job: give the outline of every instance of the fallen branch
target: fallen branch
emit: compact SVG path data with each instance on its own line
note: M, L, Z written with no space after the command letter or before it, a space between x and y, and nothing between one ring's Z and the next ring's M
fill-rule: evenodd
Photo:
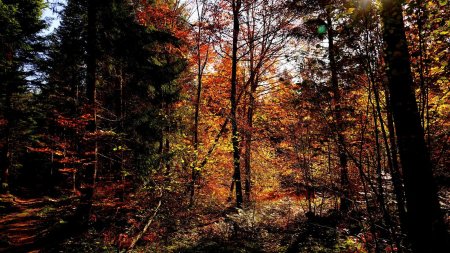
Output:
M135 237L126 252L131 252L131 251L137 243L147 231L151 224L157 214L162 202L162 198L160 198L159 202L152 216L150 217L142 231Z

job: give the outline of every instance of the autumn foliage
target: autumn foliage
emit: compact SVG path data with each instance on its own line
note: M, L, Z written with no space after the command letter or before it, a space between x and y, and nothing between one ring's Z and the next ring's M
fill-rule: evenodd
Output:
M4 1L0 3L0 160L1 179L0 214L0 251L99 252L412 252L441 252L448 244L449 172L449 42L448 1L431 1L227 0L168 0L71 0L45 4L37 1ZM59 15L60 24L51 32L43 25L42 10L51 8Z

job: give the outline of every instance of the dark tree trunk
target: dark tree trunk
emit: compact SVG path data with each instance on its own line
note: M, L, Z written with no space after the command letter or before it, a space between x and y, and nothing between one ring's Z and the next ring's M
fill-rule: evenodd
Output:
M251 155L252 132L253 125L254 105L255 101L254 96L254 92L253 85L252 85L250 97L249 106L247 113L247 126L248 128L246 132L245 149L244 159L245 161L245 193L246 201L250 201L251 195ZM255 89L256 91L256 87L255 85Z
M388 107L386 116L388 121L389 141L387 135L381 112L380 100L380 96L377 88L375 91L375 98L377 106L378 117L380 121L381 129L383 136L384 145L386 146L386 151L388 159L388 165L391 176L392 185L394 186L394 191L397 207L398 214L402 231L402 233L406 233L406 222L405 199L405 193L400 173L400 168L398 167L397 152L397 145L395 141L395 136L394 125L392 121L392 115L390 111L389 100L389 96L387 90L385 95L386 97L386 104Z
M256 91L258 84L256 76L256 71L258 71L254 69L254 42L253 35L249 35L250 42L249 40L250 68L250 79L249 81L250 85L249 102L247 112L247 129L245 132L245 152L244 156L245 166L245 197L246 201L250 201L251 195L251 153L252 141L253 133L252 135L253 127L253 117L255 109L255 99Z
M376 114L379 121L384 144L385 146L387 159L388 161L388 166L394 188L394 194L396 198L397 203L396 203L402 232L406 234L406 230L403 225L405 221L405 217L406 215L404 207L404 192L403 187L400 176L398 165L397 158L392 156L391 148L396 149L396 146L390 147L389 144L386 131L381 109L380 101L379 88L375 82L373 82L374 94L376 106L376 112L373 112ZM389 210L384 207L382 211L386 212L385 216L385 220L390 227L391 227L392 218L388 212ZM390 230L393 232L394 239L400 249L401 239L396 235L394 230ZM389 112L387 117L391 116ZM395 140L393 144L395 146ZM396 151L394 154L396 155Z
M202 62L201 48L202 44L202 24L199 23L197 33L197 70L197 91L195 104L194 121L194 133L193 144L195 153L195 157L194 166L192 166L191 171L190 199L190 206L194 205L195 185L196 181L200 174L200 170L198 167L198 159L199 131L199 127L200 111L202 88L203 80L203 76L204 70L208 61L209 55L209 47L206 53L204 61ZM203 22L204 17L205 13L205 6L202 7L202 11L199 10L199 4L196 0L197 15L199 16L200 23Z
M387 72L391 102L404 178L407 204L408 235L414 252L444 252L448 243L448 237L439 204L436 186L434 182L429 154L424 139L424 132L422 127L413 87L413 83L403 20L401 1L397 0L382 0L383 6L382 15L384 27L384 37L386 45L385 59L387 66Z
M1 140L0 147L0 162L1 178L0 193L9 193L9 184L8 180L9 176L9 171L11 163L11 152L10 148L11 134L11 109L12 111L11 104L11 96L12 96L11 92L7 91L5 102L5 110L4 114L5 114L6 123L2 132L0 142Z
M331 15L329 7L325 7L327 16L328 36L328 55L330 63L332 93L333 93L334 114L335 126L337 137L337 142L338 154L340 165L340 180L342 195L340 199L340 206L339 208L341 212L345 213L349 211L351 205L350 196L350 184L348 174L348 160L347 155L345 151L345 138L343 134L344 129L341 108L341 97L338 80L336 60L335 58L334 33Z
M199 142L198 133L199 120L200 110L201 95L202 85L202 68L201 64L200 53L198 53L198 58L199 56L198 62L197 85L198 85L195 105L194 124L194 138L193 143L195 154L195 159L194 164L191 169L191 176L190 195L190 206L192 206L194 202L195 189L195 185L198 175L199 177L199 172L196 166L198 162L198 146Z
M95 133L97 127L96 120L96 112L95 108L96 98L96 86L97 52L97 16L98 0L90 0L88 3L88 20L87 55L86 63L87 67L86 80L86 97L88 101L88 105L89 109L92 114L93 119L89 121L86 130L91 133ZM93 147L94 151L94 157L88 157L88 161L85 167L84 176L84 186L81 190L80 204L79 205L76 214L78 223L82 225L86 225L88 221L91 212L95 183L95 179L97 171L97 141L91 146L91 140L87 140L87 150L89 152Z
M236 195L236 206L240 208L242 205L243 200L240 167L240 154L239 139L236 114L237 108L236 92L237 90L237 65L238 61L237 57L238 45L238 38L240 26L239 21L239 17L241 6L241 0L232 0L233 22L233 31L232 54L232 61L231 84L231 94L230 98L231 104L231 114L232 134L233 156L233 162L234 172L233 179L235 183Z
M380 210L383 216L384 222L387 229L390 233L393 241L400 247L400 241L398 240L394 230L393 229L393 225L391 215L388 208L386 207L385 194L383 182L382 171L382 163L381 159L382 157L381 150L381 146L380 133L378 124L380 124L383 133L385 134L383 123L381 115L379 100L378 88L376 84L372 78L371 81L375 95L375 105L372 101L373 118L375 135L376 153L376 163L377 185L378 190L377 199L379 204ZM384 143L387 144L387 141Z
M366 181L371 187L370 179L365 175L363 167L363 160L364 140L364 136L367 129L367 122L362 122L361 132L360 134L361 142L359 148L359 156L357 164L360 180L362 184L363 188L364 198L368 215L368 219L371 233L374 235L375 248L375 252L380 252L379 245L379 241L376 235L376 227L374 218L376 211L375 209L369 200L368 191L368 187ZM365 115L368 117L369 111L369 103L367 106ZM371 244L366 244L367 250L369 253L371 249ZM371 90L369 86L368 96L371 97Z
M380 133L379 128L381 128L382 137L387 151L388 163L391 173L392 171L392 160L390 156L389 147L387 140L386 133L383 121L381 110L380 100L379 95L379 89L369 56L369 51L366 47L367 52L368 62L367 69L370 82L368 83L372 86L374 95L375 103L373 103L371 95L369 91L369 100L372 106L374 127L375 136L376 152L376 168L378 193L377 197L384 220L387 227L396 242L398 242L394 233L392 223L392 219L390 214L388 208L386 208L382 176L382 167L381 160L382 156L381 152ZM366 42L367 44L369 40L367 38ZM398 204L402 205L402 202L398 203ZM396 244L400 246L399 242ZM379 123L380 127L377 127ZM396 186L394 184L394 189Z

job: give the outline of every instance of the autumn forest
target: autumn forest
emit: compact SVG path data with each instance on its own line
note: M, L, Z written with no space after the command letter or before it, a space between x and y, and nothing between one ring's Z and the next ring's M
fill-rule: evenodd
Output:
M0 252L248 252L439 253L450 252L450 1L439 0L0 0Z

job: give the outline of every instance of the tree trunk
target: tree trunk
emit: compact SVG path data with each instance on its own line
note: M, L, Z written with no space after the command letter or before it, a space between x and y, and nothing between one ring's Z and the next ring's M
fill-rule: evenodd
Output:
M5 126L2 134L2 138L3 146L0 147L0 160L1 178L0 193L9 193L9 185L8 181L9 175L9 170L11 162L10 157L10 123L8 119L8 117L6 117L6 126Z
M406 198L407 202L408 235L414 252L441 252L448 243L448 237L439 205L437 190L433 177L431 164L424 138L424 132L422 127L413 87L413 82L403 20L401 1L397 0L382 0L383 7L382 14L384 29L384 37L386 45L385 59L387 66L388 86L391 96L391 102L401 161L404 177Z
M97 35L97 16L98 0L92 0L88 2L88 26L87 49L87 59L86 63L87 67L86 84L86 95L88 102L89 109L93 115L93 119L89 121L86 130L91 133L95 134L97 126L96 121L96 73L97 57L96 53L97 49L96 41ZM95 139L94 148L94 157L90 157L85 168L84 177L84 187L81 192L80 203L77 209L76 214L78 221L81 225L86 225L88 221L91 212L95 183L95 179L97 171L97 151L98 147L97 142ZM87 151L91 149L90 140L87 140Z
M389 93L386 86L385 97L387 108L387 125L389 134L389 138L390 148L386 151L390 153L392 165L391 173L397 204L402 231L403 233L407 233L406 225L407 223L406 217L404 189L401 175L399 166L398 157L397 146L395 138L395 133L392 114L391 109L392 107L390 102ZM383 134L386 135L386 133Z
M369 101L372 106L374 127L375 134L376 154L377 181L378 193L377 197L384 220L387 227L396 242L399 247L400 244L396 237L395 233L392 229L392 219L388 209L386 207L385 201L383 184L382 177L381 153L380 134L379 128L381 128L382 135L384 142L386 150L388 161L388 165L392 176L392 160L390 156L389 147L384 126L380 103L379 93L379 89L373 69L370 57L370 53L368 47L366 47L367 59L368 61L367 70L369 78L369 85L372 86L374 95L375 103L373 103L372 98L369 91ZM366 43L370 43L368 37L366 37ZM398 202L398 206L403 206L402 202ZM401 208L397 208L399 209L399 215L401 212ZM394 184L394 189L398 186ZM379 121L380 127L377 126Z
M381 115L379 100L378 88L376 84L372 78L372 84L375 96L375 105L371 100L373 115L374 129L375 133L376 155L376 165L377 183L378 193L377 198L383 218L385 225L387 229L391 235L393 241L396 245L400 246L400 242L397 237L393 228L394 228L389 210L386 206L385 196L383 183L381 158L382 158L381 150L381 146L380 133L378 124L380 124L382 129L383 134L385 134L383 123ZM387 143L386 139L384 139L386 145ZM389 153L386 154L389 156ZM390 162L387 163L391 164ZM380 120L380 122L377 121Z
M201 48L202 44L202 23L204 19L205 11L205 3L203 3L202 10L200 11L199 3L200 2L196 1L196 6L197 14L199 17L199 23L197 33L197 53L197 91L195 104L194 123L194 133L193 144L195 155L195 160L191 169L191 174L190 197L190 206L194 205L195 185L196 181L200 174L200 170L198 167L198 161L199 129L198 131L199 126L200 110L203 76L204 70L208 61L209 55L209 46L206 53L204 61L202 62Z
M200 63L200 58L199 61L199 67L198 65L199 71L197 76L198 80L197 79L198 83L196 100L195 105L194 126L194 138L193 143L195 155L195 159L194 164L191 169L191 177L190 202L190 206L192 206L194 202L195 188L195 183L197 178L199 174L197 167L198 159L198 145L199 141L198 136L198 131L200 108L201 93L202 85L202 75L200 71L201 66Z
M11 144L12 126L14 118L13 113L13 108L11 99L13 95L13 87L11 81L3 80L1 81L6 82L5 103L4 113L4 117L6 121L4 128L0 136L0 141L2 142L3 146L0 146L0 178L1 176L0 184L0 193L9 193L9 174L11 163Z
M375 252L380 252L379 241L376 235L376 227L374 218L376 211L375 209L369 200L367 182L373 190L372 184L369 178L365 175L363 165L363 160L364 140L364 136L367 129L367 122L361 122L362 124L360 135L361 142L359 148L359 155L357 164L360 180L362 184L363 188L364 198L367 211L368 215L368 220L370 227L371 232L374 236L375 248ZM365 114L367 118L368 116L370 107L368 103L367 105ZM367 251L370 252L371 244L366 244ZM371 90L369 85L368 97L370 98L371 94Z
M331 78L331 82L333 97L334 110L335 126L337 137L337 143L338 153L340 165L340 180L342 195L340 199L340 206L339 208L341 212L346 213L349 211L351 205L350 196L350 184L348 176L348 160L347 156L345 152L345 138L343 134L344 129L343 124L341 108L341 96L338 82L337 67L335 58L334 37L334 33L332 21L331 16L331 12L329 7L325 7L327 16L328 36L328 55L330 63Z
M249 82L250 84L249 101L247 113L247 129L245 132L245 152L244 156L245 166L245 197L246 201L250 201L251 195L251 153L252 141L253 133L252 135L253 127L253 119L255 104L255 95L258 83L256 79L256 70L254 65L255 61L255 52L254 27L250 27L250 6L247 11L248 21L247 20L248 33L249 55L249 62L250 78Z
M244 156L245 164L245 195L246 201L250 201L251 195L251 154L252 132L253 124L254 106L254 102L255 104L253 85L252 86L250 97L249 106L247 113L247 129L245 134L246 136L245 145L245 152Z
M377 116L379 120L382 136L386 151L386 155L388 160L388 165L389 171L391 175L391 179L394 189L394 194L397 202L396 204L400 222L401 232L406 234L406 230L404 226L405 218L406 215L404 207L404 192L403 187L400 176L398 165L397 158L392 156L391 148L397 149L395 146L390 147L388 140L384 122L381 110L379 90L379 87L373 82L375 102L376 104L376 112L374 112ZM391 223L392 223L392 219L389 213L385 213L389 216L385 216L385 220L390 227L391 232L392 232L400 252L402 252L401 248L401 238L396 235ZM386 212L390 211L384 207L383 211ZM391 116L388 112L388 117ZM393 144L395 145L395 140ZM394 154L396 155L396 151Z
M240 167L240 156L239 137L237 125L237 120L236 116L237 106L236 96L237 86L237 65L238 61L237 56L238 47L239 25L239 17L241 6L241 0L232 0L233 22L233 31L232 54L232 61L231 84L231 94L230 98L231 104L231 114L232 134L233 156L233 162L234 172L233 179L235 183L236 195L236 206L240 208L242 205L243 200L242 193L242 189Z

